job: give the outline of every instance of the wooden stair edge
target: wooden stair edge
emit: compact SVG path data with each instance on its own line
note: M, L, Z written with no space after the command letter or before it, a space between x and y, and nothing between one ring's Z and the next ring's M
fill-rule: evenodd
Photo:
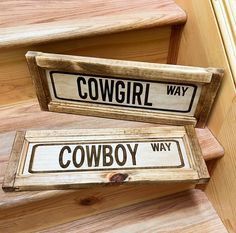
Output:
M81 231L85 232L94 229L98 232L111 231L115 230L116 231L123 232L130 228L130 231L141 232L148 230L154 232L158 231L190 232L208 232L212 231L221 233L227 231L219 216L217 214L215 210L203 192L195 189L195 190L184 191L166 196L134 204L87 217L62 224L53 227L45 228L38 231L42 233L57 232L63 232L67 230L74 232ZM194 212L194 218L192 218L192 212Z
M90 119L91 117L76 115L57 113L46 112L40 110L37 99L29 100L18 102L13 105L4 105L0 107L2 114L0 114L0 118L2 125L6 124L6 127L0 127L0 133L4 133L6 132L20 130L24 130L27 128L31 128L24 120L25 115L23 114L28 111L30 116L29 120L33 120L32 124L38 122L38 120L43 121L44 117L47 121L43 123L46 123L45 127L49 127L51 121L47 118L50 116L55 116L58 120L63 122L64 119L68 120L69 117L71 120L80 118L86 119L86 118ZM205 161L207 161L220 158L224 156L224 148L217 139L212 133L208 127L203 128L195 128L200 147L201 147L202 153ZM17 126L17 129L9 122L12 116L16 120ZM143 125L157 126L159 125L139 122L135 122L138 124ZM121 121L126 122L132 127L131 121ZM108 122L113 119L105 119ZM15 116L19 117L19 120L16 119ZM54 120L52 127L54 128ZM48 120L49 125L46 124ZM105 118L96 118L99 119L103 119ZM32 111L28 110L32 108ZM34 114L36 117L35 119Z
M2 219L0 219L0 230L7 232L31 231L44 232L64 232L70 230L70 232L78 232L79 229L82 232L87 232L93 228L97 230L96 232L104 232L104 230L120 230L132 226L132 230L136 228L145 230L147 226L154 231L158 229L165 231L170 231L177 230L183 232L188 232L192 229L195 232L227 232L222 222L203 191L194 189L195 190L182 191L162 197L150 197L150 199L140 199L135 202L126 200L126 191L119 192L118 199L112 197L108 195L102 196L90 196L86 198L78 196L75 192L69 195L67 202L63 197L49 202L38 203L38 207L33 206L29 206L24 209L25 217L22 216L22 207L3 212ZM122 205L117 205L117 201L121 201ZM50 203L50 208L44 207ZM115 207L111 204L115 202ZM122 199L127 202L122 202Z
M10 23L1 25L0 22L0 49L20 46L31 45L41 43L58 41L77 38L89 37L99 35L103 35L111 33L126 32L124 31L173 25L185 24L187 18L186 14L176 3L171 0L168 0L166 6L161 3L155 2L143 13L141 5L133 11L129 10L125 13L120 14L120 12L124 12L124 9L118 10L114 15L110 15L109 11L103 16L94 16L85 18L86 11L79 14L77 19L71 18L68 16L61 20L49 22L45 19L42 23L31 23L21 26L14 25L13 28ZM28 5L33 4L30 0ZM107 6L112 9L114 6ZM4 17L0 17L0 19L4 20ZM103 0L99 1L103 3ZM158 8L160 4L160 10Z
M164 185L160 184L156 185L141 184L137 185L112 185L92 187L88 189L84 189L61 191L41 192L29 192L9 193L18 197L13 201L13 205L10 201L7 205L0 206L0 232L2 227L5 226L13 227L15 226L10 226L14 219L18 219L18 216L22 216L22 208L24 211L26 218L20 218L20 222L27 222L32 219L29 224L34 225L35 218L39 217L39 221L35 224L38 226L42 225L49 220L50 225L60 222L64 222L70 219L77 219L92 215L133 204L143 201L149 200L185 190L189 189L192 184L186 183L176 183L175 185L171 184ZM26 196L28 201L21 202L22 196ZM58 213L58 216L53 217L53 213ZM36 198L31 194L36 193ZM64 215L63 219L60 215Z
M196 132L199 142L202 152L203 156L205 161L213 160L214 159L218 159L224 156L224 149L223 147L217 139L212 133L209 129L210 128L204 127L206 128L195 128Z

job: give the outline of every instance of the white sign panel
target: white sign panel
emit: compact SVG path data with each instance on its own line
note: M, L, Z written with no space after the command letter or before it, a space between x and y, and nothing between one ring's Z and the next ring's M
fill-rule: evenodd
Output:
M197 84L178 83L147 80L110 77L106 77L90 75L85 75L62 72L46 70L47 79L51 96L53 101L62 102L93 104L103 106L112 106L135 110L134 109L172 114L179 114L189 116L194 116L194 115L201 91L201 85Z
M80 172L85 171L127 169L170 168L189 168L189 164L183 142L181 138L173 140L157 140L141 142L135 142L99 143L85 143L87 144L73 143L66 144L58 143L48 143L43 144L35 143L30 143L27 153L24 167L23 174L42 173Z

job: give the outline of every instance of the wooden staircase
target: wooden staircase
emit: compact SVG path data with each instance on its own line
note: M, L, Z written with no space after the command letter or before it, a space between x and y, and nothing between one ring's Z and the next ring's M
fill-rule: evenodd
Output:
M98 1L70 1L69 4L65 1L54 1L50 3L30 1L21 1L21 4L11 4L4 0L0 4L2 10L8 12L6 16L1 19L0 46L2 56L0 59L1 72L0 79L2 84L0 91L4 93L0 101L1 104L8 104L29 99L35 97L26 62L24 57L27 51L34 51L49 52L75 55L101 57L164 63L176 63L178 47L180 37L181 27L186 20L186 13L171 0L163 1L137 1L128 4L127 2L122 0L116 1L106 1L100 0ZM53 9L56 9L53 16Z
M23 1L18 2L1 1L0 8L6 14L0 17L0 47L1 51L0 64L0 87L1 95L0 102L1 106L0 117L0 182L2 182L14 137L15 130L25 129L97 128L132 127L147 127L158 126L153 124L123 121L91 117L70 115L40 111L27 67L24 55L29 50L76 55L176 64L177 62L179 45L183 28L187 18L186 14L173 0L109 1L98 0L90 1ZM5 193L0 189L0 232L96 232L227 232L220 219L203 191L196 189L185 191L185 184L179 184L175 187L168 185L141 184L143 185L127 185L100 187L69 191L52 191ZM208 128L196 130L204 157L211 169L212 159L223 157L224 150L213 136ZM165 196L172 193L178 193L170 196Z

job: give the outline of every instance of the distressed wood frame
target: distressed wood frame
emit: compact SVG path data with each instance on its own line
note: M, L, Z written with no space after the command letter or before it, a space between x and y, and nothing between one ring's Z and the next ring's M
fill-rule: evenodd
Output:
M101 185L113 183L139 183L144 182L167 183L174 183L178 182L195 184L200 183L205 183L209 180L209 176L198 142L194 128L191 124L190 126L179 126L159 127L147 128L134 128L112 129L87 129L65 130L38 130L22 132L17 132L3 184L3 190L8 191L35 190L52 189L69 189L85 187L93 185ZM183 138L184 144L186 150L190 168L186 169L176 168L155 168L141 169L137 168L129 169L117 169L94 171L67 172L55 173L46 173L23 175L23 168L27 151L29 144L35 142L39 143L46 142L62 142L72 142L75 136L79 139L79 143L83 142L94 141L99 142L104 141L111 142L122 142L122 140L137 140L137 142L141 139L149 140L154 138L161 139L166 139Z
M104 117L128 120L132 120L155 123L179 125L187 125L192 124L198 127L205 127L207 120L215 98L220 85L224 70L215 68L208 68L190 67L159 64L105 59L86 57L72 56L34 52L29 51L26 55L28 65L36 91L40 106L42 110L85 115ZM66 102L60 102L52 101L48 85L45 71L46 69L63 72L71 72L89 75L98 75L108 77L120 77L132 79L141 79L147 81L157 81L177 83L198 84L202 86L202 90L197 104L194 116L189 116L173 114L149 112L144 110L133 110L122 108L112 108L105 106L98 106L87 103L78 103L74 104Z

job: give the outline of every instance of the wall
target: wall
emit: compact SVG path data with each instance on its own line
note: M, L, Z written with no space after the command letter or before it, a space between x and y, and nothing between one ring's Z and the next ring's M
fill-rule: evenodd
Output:
M236 149L235 144L236 120L236 94L233 79L227 59L221 37L210 0L187 0L175 0L188 14L188 19L182 36L178 60L178 64L190 65L208 67L221 67L225 69L225 73L221 88L216 102L210 118L207 125L225 148L225 154L224 158L217 162L210 181L205 191L208 197L213 204L225 225L230 232L236 232L236 175L235 169L236 165L235 153Z

